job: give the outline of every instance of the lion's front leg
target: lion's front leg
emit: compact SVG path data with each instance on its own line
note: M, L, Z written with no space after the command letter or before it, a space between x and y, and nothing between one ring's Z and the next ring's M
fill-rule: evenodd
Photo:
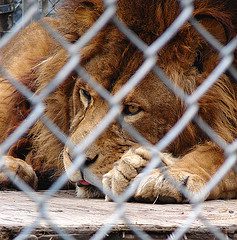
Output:
M224 162L224 157L222 152L212 144L208 144L198 146L192 151L176 161L173 161L169 154L161 154L161 158L167 167L156 168L148 175L142 179L133 197L138 201L151 202L160 202L164 203L179 202L177 203L189 201L187 200L180 191L179 185L185 187L192 196L199 193L202 188L206 185L219 168ZM125 190L132 180L139 176L140 172L146 165L150 157L148 152L139 149L134 151L130 151L122 157L118 163L105 177L103 181L105 187L110 188L114 194L120 194ZM205 198L207 199L232 198L237 196L237 173L231 170L218 184ZM173 180L178 184L172 184Z
M5 156L0 160L5 162L3 166L1 170L0 168L0 189L6 189L10 188L14 185L8 177L4 170L5 167L12 175L13 177L17 176L30 186L35 189L37 188L38 179L32 167L24 161L20 159L9 156Z

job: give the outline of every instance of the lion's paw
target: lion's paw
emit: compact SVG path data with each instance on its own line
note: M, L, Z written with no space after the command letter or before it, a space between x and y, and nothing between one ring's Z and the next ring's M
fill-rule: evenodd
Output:
M24 161L20 159L9 156L4 156L3 158L4 162L4 166L0 170L0 189L10 188L14 185L5 173L4 168L6 168L12 175L13 173L13 177L16 176L23 180L25 182L33 188L36 189L37 187L38 179L32 167Z
M136 192L134 198L139 201L158 203L179 203L189 201L183 195L180 190L180 186L183 186L189 192L191 197L198 193L205 185L207 181L202 177L198 175L193 173L189 170L180 168L174 165L165 169L164 171L157 169L153 170L153 172L144 178L142 179Z
M122 156L121 158L115 165L111 171L104 175L102 181L104 189L111 190L114 195L119 195L123 193L129 185L141 172L145 168L147 164L151 159L151 155L149 151L142 147L134 149L131 149ZM161 153L160 152L159 156L164 165L168 166L174 164L174 159L169 154ZM109 201L110 199L107 195L105 200Z

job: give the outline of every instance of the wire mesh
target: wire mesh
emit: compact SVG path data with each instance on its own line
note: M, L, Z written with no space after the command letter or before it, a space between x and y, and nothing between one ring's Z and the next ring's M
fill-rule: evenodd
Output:
M140 239L151 239L151 237L140 229L131 224L129 219L125 215L124 204L133 197L141 198L140 192L156 169L162 169L157 178L162 178L162 183L167 182L167 184L180 193L179 196L192 204L193 212L180 227L176 229L168 239L181 239L189 230L193 222L198 218L214 234L217 239L229 239L220 229L213 226L202 214L202 203L207 197L232 170L232 179L237 182L236 163L236 140L230 141L220 136L200 114L200 102L205 94L216 85L223 74L227 72L232 78L237 79L236 69L234 65L234 56L237 46L237 37L234 37L225 45L206 29L194 16L195 6L196 1L188 0L180 0L176 2L180 6L181 11L167 29L150 44L146 43L135 30L130 28L118 15L119 7L119 0L104 0L102 13L93 24L75 41L69 42L62 33L52 25L46 22L40 22L39 26L46 31L49 37L58 47L59 51L64 51L65 61L58 72L53 75L40 91L35 91L11 74L10 70L2 65L0 69L1 77L9 84L9 88L13 88L28 100L31 106L30 112L15 129L2 140L0 147L1 160L0 165L1 172L11 180L18 188L26 193L38 206L39 212L34 222L23 230L15 239L27 239L43 218L63 239L74 239L63 231L49 216L47 209L47 201L60 189L74 176L79 168L86 177L86 181L92 184L104 194L107 200L111 199L117 204L117 208L109 220L110 224L104 224L91 239L103 239L111 230L118 219L122 219L130 227L132 232ZM9 149L28 133L29 129L39 121L61 142L73 160L73 164L49 187L48 191L41 195L31 189L29 185L17 176L10 170L5 156L8 155ZM135 89L143 83L150 73L154 74L186 108L182 115L156 143L152 143L141 134L138 129L125 121L123 106L124 99ZM201 129L214 145L223 150L225 158L222 165L218 168L209 181L195 194L187 188L188 177L178 182L176 176L167 171L167 156L162 154L185 130L190 123ZM132 73L118 91L112 92L97 81L83 65L84 55L88 45L107 27L112 25L126 37L127 45L131 44L142 53L143 61L133 74ZM84 136L79 143L73 139L48 116L47 107L47 99L63 85L72 75L91 88L107 102L107 112ZM168 75L164 65L160 66L157 62L159 57L162 53L176 37L180 30L187 25L192 26L209 45L209 48L218 53L219 57L218 63L207 76L201 76L205 79L191 92L186 91L172 80L172 74ZM150 154L140 173L129 183L121 194L117 194L109 182L119 170L118 164L108 173L104 176L103 181L84 166L88 165L88 150L107 130L116 120L124 132L128 133L135 143L143 148L129 150L120 161L127 163L126 154L134 154L140 157L147 153L146 148ZM0 46L2 50L23 28L34 20L44 17L57 14L57 6L61 4L59 0L23 1L7 1L0 1L0 29L1 33ZM94 6L94 1L74 1L79 3L89 8ZM157 203L167 201L159 197L158 193L150 202ZM84 101L90 101L91 96L84 92ZM47 64L48 59L44 59L40 64ZM168 1L162 4L172 5ZM135 113L140 110L135 107ZM117 78L122 73L117 73ZM235 197L237 191L235 187Z

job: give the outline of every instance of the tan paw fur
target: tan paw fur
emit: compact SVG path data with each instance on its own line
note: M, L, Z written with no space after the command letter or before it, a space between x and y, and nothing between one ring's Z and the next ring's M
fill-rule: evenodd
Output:
M151 159L151 155L149 151L142 147L135 149L131 149L123 155L121 159L114 165L113 169L103 176L102 182L105 190L111 190L114 195L119 195L123 193L129 185L140 173L146 166ZM168 166L174 163L176 159L170 155L165 153L159 153L159 157L164 166ZM107 195L105 200L111 200ZM140 194L139 197L140 199Z
M21 179L30 186L35 189L37 188L37 184L38 180L36 175L32 167L24 161L20 159L9 156L5 156L1 159L4 161L4 164L1 170L0 171L0 187L3 188L7 188L11 186L13 184L6 174L4 169L5 169L15 176L19 177Z

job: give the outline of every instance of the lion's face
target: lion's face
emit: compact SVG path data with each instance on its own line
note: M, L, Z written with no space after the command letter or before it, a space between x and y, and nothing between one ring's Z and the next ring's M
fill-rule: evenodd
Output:
M124 122L134 127L145 139L154 144L173 126L180 116L180 103L178 100L152 72L138 86L125 97L121 105L121 114ZM128 150L138 144L136 140L126 132L122 125L118 121L114 120L109 126L90 146L86 152L86 167L100 179L106 173L112 169L114 163ZM86 137L90 133L97 127L109 112L110 108L108 103L94 90L80 80L78 80L73 93L74 118L71 125L71 140L75 143L81 143ZM113 88L111 94L115 95L127 80L123 78L118 81ZM71 164L71 158L67 149L65 149L64 159L66 170ZM71 177L72 181L77 182L82 179L81 173L78 173ZM89 182L89 177L85 170L83 178ZM124 72L130 71L132 65L132 61ZM94 188L92 193L95 193ZM156 92L159 94L154 94Z
M153 144L157 143L175 124L185 111L185 104L168 89L157 75L151 70L144 78L139 85L134 88L121 102L121 115L124 122L132 126L148 141ZM187 93L193 92L211 72L218 62L218 55L192 27L188 23L170 43L165 46L157 55L157 63L162 69L172 80L174 84L180 87ZM92 78L109 91L111 95L116 95L124 85L134 74L144 61L143 55L114 27L109 26L100 35L95 38L91 44L86 47L85 52L94 48L93 53L86 60L84 66L85 70L90 74ZM69 178L74 182L78 182L83 179L89 182L91 178L89 172L93 174L100 180L104 174L111 170L115 162L129 149L138 145L138 141L128 134L122 125L115 118L106 129L88 148L85 153L86 160L84 170L77 172ZM78 76L71 99L72 110L71 114L72 118L70 132L70 139L76 144L82 143L85 138L98 126L110 110L109 103L104 100L94 89L89 86ZM165 150L177 155L185 152L203 137L191 122L180 136L171 143ZM207 18L201 22L221 41L226 41L225 37L224 28L215 19ZM79 187L78 193L80 197L94 197L102 195L92 185ZM151 44L159 35L143 31L137 33L147 44ZM71 166L73 159L72 155L66 147L64 150L64 163L66 171ZM103 42L103 48L99 45ZM106 35L106 39L101 38Z

